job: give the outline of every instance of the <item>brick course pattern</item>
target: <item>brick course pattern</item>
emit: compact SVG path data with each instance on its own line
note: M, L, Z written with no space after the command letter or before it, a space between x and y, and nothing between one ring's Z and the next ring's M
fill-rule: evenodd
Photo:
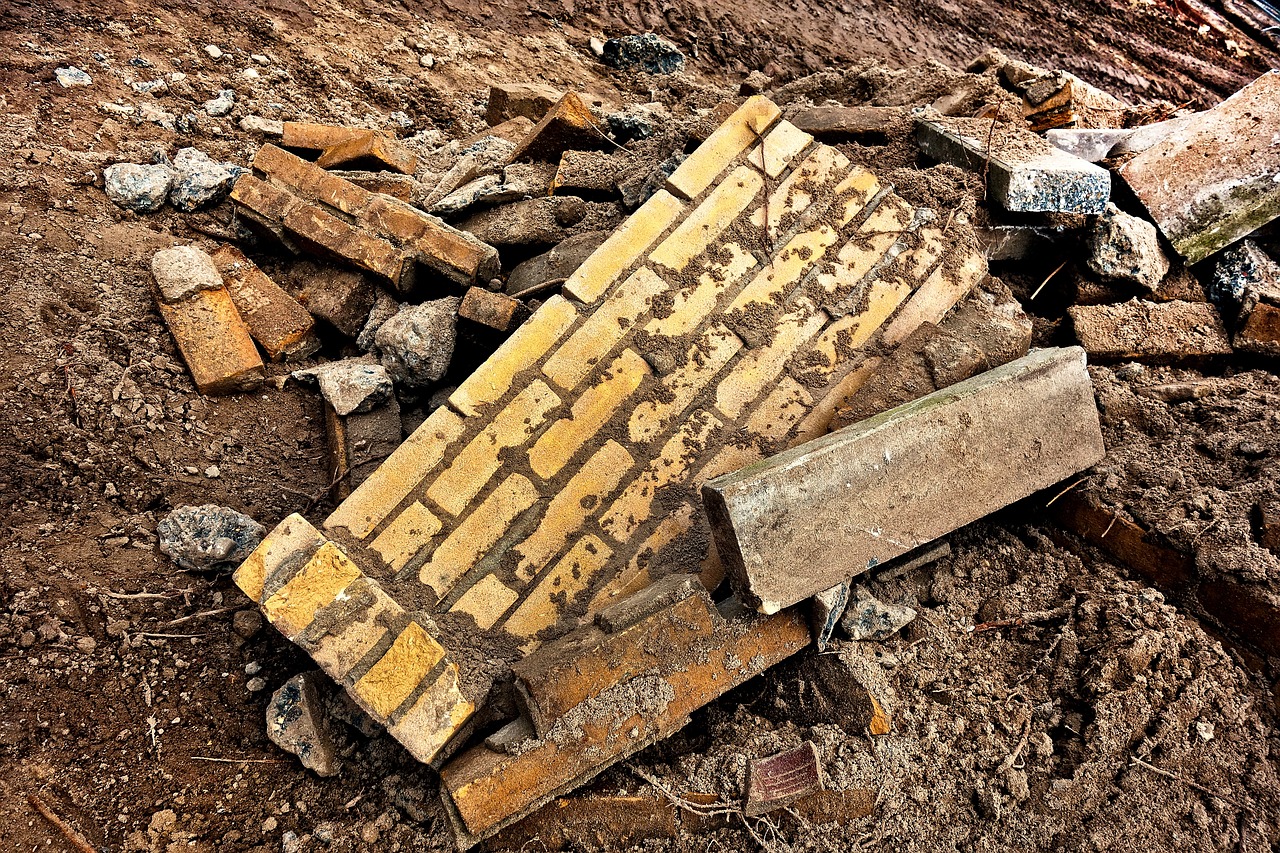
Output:
M416 756L445 741L493 681L493 648L509 648L508 665L571 628L578 620L672 572L700 573L708 587L717 587L724 570L709 549L708 527L696 495L701 482L825 432L833 410L868 376L863 351L896 315L932 321L967 293L987 271L971 227L961 218L915 209L872 175L786 122L771 102L757 96L748 100L671 175L666 187L637 210L450 398L324 521L324 535L367 570L392 599L428 611L419 622L463 672L457 706L433 705L443 731L399 727ZM481 655L476 645L476 624L493 638Z

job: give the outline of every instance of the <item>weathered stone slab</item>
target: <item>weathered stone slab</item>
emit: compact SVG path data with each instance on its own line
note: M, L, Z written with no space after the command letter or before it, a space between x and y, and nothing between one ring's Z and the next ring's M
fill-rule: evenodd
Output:
M1110 176L1107 170L1058 149L1024 127L1012 123L983 119L945 117L917 120L916 139L923 151L932 158L972 169L986 175L989 194L1007 210L1027 212L1067 212L1097 214L1103 211L1110 195Z
M1192 265L1253 231L1280 215L1280 149L1274 141L1280 136L1280 73L1270 71L1213 109L1194 116L1185 126L1125 164L1119 171L1173 246Z
M718 550L741 597L762 612L772 613L982 517L1099 461L1105 452L1083 350L1068 348L1041 351L704 484L702 492Z

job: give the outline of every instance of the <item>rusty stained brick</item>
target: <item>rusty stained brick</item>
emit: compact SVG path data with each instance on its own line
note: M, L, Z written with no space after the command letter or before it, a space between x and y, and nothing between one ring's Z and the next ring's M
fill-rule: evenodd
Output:
M283 133L279 140L281 147L312 152L319 152L346 141L370 133L377 132L369 129L330 125L309 122L285 121L283 125Z
M305 308L266 275L238 249L225 244L211 255L240 314L253 337L274 361L303 359L314 353L321 345L314 333L314 320Z
M327 169L338 168L380 170L384 169L407 175L414 175L418 160L414 153L397 142L379 133L371 131L364 134L353 136L326 148L316 162L318 166Z
M519 300L501 293L494 292L482 287L473 286L468 289L459 306L458 313L459 317L475 322L502 332L509 331L518 326L527 314L523 303Z
M157 297L156 303L200 393L208 395L226 394L252 390L260 386L264 375L264 365L252 340L249 328L239 314L228 290L222 287L214 290L200 290L175 303L167 303Z
M565 150L574 149L578 150L602 147L607 138L588 107L577 93L568 92L556 103L528 133L509 158L509 163L525 159L557 161Z

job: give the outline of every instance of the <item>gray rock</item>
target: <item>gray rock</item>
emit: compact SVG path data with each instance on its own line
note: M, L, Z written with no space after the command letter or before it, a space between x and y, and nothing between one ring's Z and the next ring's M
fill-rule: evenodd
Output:
M1227 314L1234 314L1239 310L1247 294L1261 294L1267 302L1280 302L1280 265L1264 252L1252 240L1244 240L1222 252L1217 261L1213 275L1206 288L1206 292L1211 301Z
M338 415L344 416L356 412L366 412L388 401L395 390L385 368L368 357L357 359L347 359L293 372L292 377L300 381L317 383L321 393Z
M809 603L809 620L819 652L825 651L847 605L850 594L851 582L846 580L812 597Z
M260 133L265 136L278 137L283 135L283 121L252 115L242 117L238 125L243 131Z
M66 88L81 86L88 86L92 84L92 79L90 75L77 67L72 66L70 67L61 67L55 69L55 78L57 82L61 87Z
M600 59L608 66L621 70L642 70L652 74L667 74L682 70L685 63L685 56L676 45L651 33L609 39L604 43Z
M131 87L137 94L163 95L169 91L169 84L167 80L161 78L156 80L146 81L136 81L131 83Z
M1087 261L1088 268L1106 279L1129 281L1155 291L1168 272L1170 265L1161 248L1156 227L1151 223L1122 212L1113 203L1108 203L1106 209L1098 219L1089 235L1091 254Z
M363 327L356 338L356 344L363 352L374 352L376 348L376 334L383 324L397 313L400 308L400 303L393 297L383 290L379 290L372 308L369 312Z
M215 290L224 286L223 279L211 257L199 248L192 246L178 246L158 251L153 257L151 269L164 303L176 303L201 290Z
M224 89L219 91L216 97L204 102L203 107L207 115L214 117L222 117L228 115L234 107L235 101L235 94L233 90L228 89Z
M1045 139L1054 146L1066 152L1089 162L1095 163L1108 157L1114 147L1128 138L1134 131L1130 129L1096 129L1062 128L1045 131Z
M323 777L334 776L340 771L340 764L335 751L333 736L322 698L327 686L318 670L293 676L274 693L265 713L268 736L277 746L297 756L303 765Z
M855 600L849 603L840 622L842 629L854 640L884 641L915 619L917 611L905 606L888 604L873 597L862 585L855 589Z
M176 172L166 164L144 165L122 163L109 166L104 170L104 186L107 196L120 207L142 213L153 212L162 206L170 191Z
M157 531L160 550L182 568L192 570L232 570L251 554L266 533L266 529L248 516L231 509L210 504L201 506L186 506L177 508L158 524Z
M457 297L450 297L412 306L403 306L397 314L385 322L375 335L376 344L381 354L382 363L393 380L411 386L426 386L438 381L447 370L451 361L456 339L457 310L461 300Z
M179 210L189 212L221 201L229 194L234 181L246 170L235 165L216 162L196 148L182 148L174 158L175 180L169 196L170 203Z
M512 270L506 285L507 294L514 297L520 297L531 294L564 281L601 245L611 232L605 231L594 231L576 235L568 238L549 251L521 263Z

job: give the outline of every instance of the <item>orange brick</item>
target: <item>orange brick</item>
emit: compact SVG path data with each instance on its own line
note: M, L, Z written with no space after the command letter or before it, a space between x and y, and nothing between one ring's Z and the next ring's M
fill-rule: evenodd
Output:
M441 529L441 522L420 502L414 501L374 539L370 545L396 573L402 570L411 559L418 554Z
M812 144L814 138L786 120L778 122L765 136L763 143L757 144L747 156L748 164L759 167L771 178L776 178L792 165L796 157Z
M652 319L644 327L645 331L655 335L679 336L691 333L708 317L715 308L721 295L736 286L747 273L759 264L754 256L735 242L725 242L718 248L729 256L725 262L711 262L707 272L701 275L693 287L680 290L674 294L670 312L664 316Z
M287 121L283 123L283 132L279 144L286 148L292 148L315 152L322 151L339 143L372 132L368 129L328 125L308 122Z
M374 197L360 216L360 224L386 237L393 242L400 244L408 243L424 234L428 228L427 214L408 203L387 197Z
M475 705L460 692L457 666L449 661L439 677L388 730L419 762L430 763L445 745L463 726L475 710Z
M925 322L938 323L947 312L986 277L988 269L985 257L976 251L969 251L955 268L945 262L937 267L885 329L882 340L891 347L898 344Z
M310 625L319 609L331 603L349 584L362 576L355 564L333 543L327 541L292 578L263 602L262 608L269 622L291 640Z
M314 205L301 205L290 210L283 221L284 228L291 234L315 246L332 253L360 268L387 279L400 290L407 290L413 285L413 262L404 252L387 242L361 231Z
M414 174L417 164L417 156L407 148L380 133L370 131L366 133L352 136L326 148L316 162L318 166L327 169L339 168L380 170L384 168L406 175Z
M486 575L464 593L450 609L454 612L464 612L471 616L480 628L486 630L492 627L519 598L519 594L504 584L493 575Z
M234 183L230 197L237 205L238 212L248 215L250 219L282 236L280 224L286 215L292 208L304 203L290 192L274 186L250 174L243 174Z
M239 588L255 603L261 603L263 591L266 581L287 562L298 557L307 558L316 552L327 540L301 515L294 513L284 519L263 539L255 550L235 571L233 579Z
M419 262L462 286L489 281L501 271L497 250L468 233L455 228L407 203L388 197L380 197L372 200L359 218L360 223L408 249Z
M583 304L591 304L663 234L685 207L680 201L665 191L659 191L648 200L589 257L568 279L563 286L562 291Z
M667 189L676 196L692 200L709 187L734 160L751 146L756 144L780 115L779 108L762 96L751 97L702 143L676 170L667 180Z
M589 108L575 92L567 92L526 135L510 156L509 162L528 159L557 161L565 150L599 147L604 136Z
M325 520L324 527L329 530L344 528L357 539L365 539L440 463L448 446L462 435L464 428L463 419L443 406L436 409L408 439Z
M641 267L619 286L607 300L599 305L587 319L545 363L543 373L567 391L574 389L650 307L654 298L669 287L647 267Z
M627 349L606 369L594 385L586 389L573 405L571 417L558 420L548 428L529 452L530 468L541 477L549 480L565 465L578 449L597 432L650 372L648 364L632 350Z
M501 293L497 293L481 287L473 286L468 289L461 302L458 311L459 317L505 332L517 325L524 314L524 306L521 301Z
M181 352L197 388L202 394L215 395L251 390L260 385L264 375L264 366L251 337L249 329L238 312L227 289L223 287L215 290L200 290L176 303L166 303L157 298L157 306Z
M598 590L588 606L588 614L594 614L618 601L631 595L648 586L651 581L650 566L654 558L665 548L692 527L694 511L692 505L686 504L665 517L661 521L641 544L629 561L627 567Z
M308 357L319 348L319 342L313 333L314 321L305 308L267 276L235 246L223 245L212 256L235 305L253 337L274 361Z
M435 550L419 572L419 579L443 598L459 579L476 564L494 544L498 542L514 520L538 500L538 491L528 479L519 474L511 474L467 516Z
M476 370L449 396L449 402L456 410L469 417L477 416L482 407L499 399L507 393L516 374L534 365L564 334L576 322L578 315L572 304L557 294L549 299L523 324Z
M755 400L764 389L775 382L790 358L822 329L828 318L821 310L811 311L808 306L800 306L782 316L775 327L772 340L765 346L749 351L726 378L721 380L716 390L716 407L730 419L737 418L750 403Z
M536 380L523 390L464 448L458 452L449 465L428 489L427 494L434 502L455 516L463 512L473 497L481 491L501 465L500 456L504 450L521 445L536 431L550 411L560 404L560 400L545 383Z
M701 454L709 439L723 424L707 412L699 410L686 419L639 476L628 485L614 502L600 517L600 527L607 534L619 542L627 542L637 529L650 518L655 493L663 487L681 480Z
M444 656L444 649L417 622L411 621L397 637L383 657L352 685L352 693L364 708L379 721L385 721L407 699L422 680Z
M376 197L374 194L276 146L268 144L259 149L252 162L253 168L265 174L270 182L286 189L304 199L329 205L352 217L362 213Z
M719 372L742 348L741 340L722 326L716 326L708 330L697 343L690 347L685 362L663 378L662 386L668 394L662 399L648 400L637 406L628 423L628 431L632 442L638 443L648 441L665 432L671 421L682 413Z
M531 639L539 632L557 623L565 607L572 603L578 595L588 588L612 557L612 549L597 537L587 534L580 539L538 583L534 588L525 593L524 600L503 626L504 630L520 638Z
M763 187L763 178L750 167L741 166L716 186L702 203L681 222L672 232L649 256L649 262L679 272L694 258L704 253L742 212L750 206Z
M305 634L295 640L331 678L341 683L356 665L377 646L387 632L386 622L401 618L404 612L377 584L367 578L359 578L335 598L335 605L350 599L369 598L369 607L338 625L332 627L318 638L309 638Z
M520 579L527 581L536 576L565 545L586 519L628 473L634 463L632 456L623 446L610 439L598 450L549 502L540 525L535 532L516 547L522 557L515 571Z

